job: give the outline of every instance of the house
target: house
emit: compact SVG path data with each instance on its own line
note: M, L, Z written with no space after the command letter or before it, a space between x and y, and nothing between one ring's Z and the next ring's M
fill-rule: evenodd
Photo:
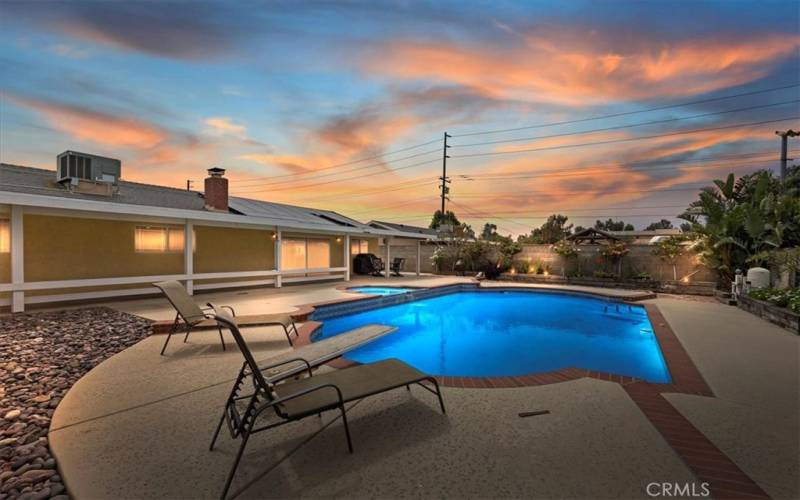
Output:
M670 229L640 230L624 231L609 231L610 234L621 238L632 245L650 245L671 236L676 236L682 234L682 230L678 228L672 228Z
M70 151L58 155L56 171L0 163L0 307L11 307L12 312L23 311L26 305L149 294L153 293L152 282L171 279L183 281L189 291L236 287L273 286L309 281L350 279L353 253L379 253L380 244L388 255L392 246L417 246L416 270L419 274L419 243L430 236L412 231L367 225L335 212L230 196L224 168L210 168L202 192L124 181L119 160Z

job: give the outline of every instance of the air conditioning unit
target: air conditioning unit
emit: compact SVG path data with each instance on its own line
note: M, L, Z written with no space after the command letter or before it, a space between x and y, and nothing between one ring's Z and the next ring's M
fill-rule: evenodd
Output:
M72 151L65 151L57 156L57 182L62 183L68 182L73 185L78 185L82 180L111 185L117 185L121 174L121 160Z

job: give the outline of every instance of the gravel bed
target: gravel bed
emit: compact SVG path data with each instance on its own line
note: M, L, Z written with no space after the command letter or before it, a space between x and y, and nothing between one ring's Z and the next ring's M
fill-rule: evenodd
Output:
M69 498L48 445L48 431L54 410L70 387L87 372L104 360L145 338L151 330L150 321L107 308L92 308L53 312L0 316L0 499L41 499L54 498L65 500Z

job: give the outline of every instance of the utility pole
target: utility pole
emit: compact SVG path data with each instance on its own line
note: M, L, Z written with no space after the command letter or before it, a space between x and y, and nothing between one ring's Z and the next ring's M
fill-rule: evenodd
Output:
M187 191L191 191L191 187L193 183L193 181L189 179L187 179L186 184L186 189Z
M800 136L800 132L796 132L791 129L784 132L778 131L774 132L781 137L781 143L780 176L781 181L784 182L786 178L787 166L788 142L788 137L795 137Z
M446 143L451 136L446 132L444 132L442 171L442 175L439 179L442 181L440 186L441 190L441 212L443 217L446 209L446 201L449 201L448 195L449 191L448 184L452 181L447 177L446 168L446 160L451 157L447 153L447 149L451 147Z

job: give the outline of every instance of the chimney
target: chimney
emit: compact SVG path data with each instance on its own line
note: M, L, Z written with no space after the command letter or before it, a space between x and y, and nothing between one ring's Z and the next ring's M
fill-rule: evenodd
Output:
M205 207L207 210L228 212L228 180L223 176L226 170L218 167L214 167L208 170L209 177L204 180L205 200Z

